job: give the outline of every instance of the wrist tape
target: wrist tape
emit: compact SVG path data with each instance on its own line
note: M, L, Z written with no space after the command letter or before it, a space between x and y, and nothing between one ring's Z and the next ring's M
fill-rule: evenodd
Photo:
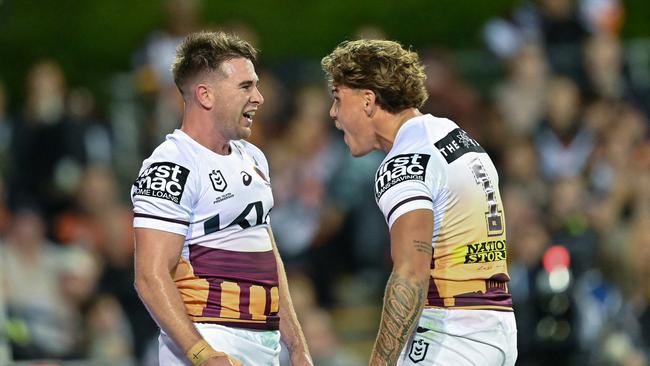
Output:
M187 358L191 361L194 366L199 366L203 363L208 359L215 356L226 356L226 354L215 350L203 339L194 344L186 353Z

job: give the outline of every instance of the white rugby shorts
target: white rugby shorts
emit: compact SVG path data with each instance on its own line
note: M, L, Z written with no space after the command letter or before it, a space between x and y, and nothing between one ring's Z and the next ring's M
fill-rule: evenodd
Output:
M472 310L425 308L416 328L401 353L397 366L514 366L517 356L517 332L514 313L488 310Z
M196 328L208 343L216 350L225 353L242 361L244 365L279 366L279 357L281 349L280 340L280 331L254 330L228 327L215 324L195 323ZM159 338L159 365L164 366L188 366L192 365L185 355L171 339L168 335L161 331Z

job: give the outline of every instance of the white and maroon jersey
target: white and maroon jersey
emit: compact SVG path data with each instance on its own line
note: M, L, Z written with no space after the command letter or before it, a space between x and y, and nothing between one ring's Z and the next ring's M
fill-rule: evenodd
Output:
M194 322L213 323L243 328L279 330L279 306L277 266L268 229L269 223L268 215L273 205L267 160L259 149L246 141L230 141L232 152L228 155L219 155L201 145L180 130L176 130L144 161L138 177L131 190L134 212L134 227L154 229L179 234L185 237L182 254L173 277L182 297L188 314Z
M407 121L398 131L392 148L377 171L375 178L375 198L390 228L398 217L410 211L420 209L432 209L434 216L434 228L432 240L433 252L427 307L436 307L476 309L512 310L511 296L506 285L509 280L506 262L506 240L505 221L498 185L498 175L490 158L476 141L451 120L422 115Z

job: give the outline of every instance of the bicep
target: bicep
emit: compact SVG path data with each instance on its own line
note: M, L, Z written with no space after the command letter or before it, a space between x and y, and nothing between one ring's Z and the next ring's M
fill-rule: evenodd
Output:
M391 243L391 254L395 269L401 269L402 268L420 273L424 272L429 273L432 254L432 239L434 222L433 211L426 209L417 209L408 212L398 217L392 226L390 231Z
M147 273L155 272L156 270L165 269L170 272L174 269L177 264L180 257L184 242L184 237L178 234L164 231L146 228L135 228L135 258L136 274L144 272Z

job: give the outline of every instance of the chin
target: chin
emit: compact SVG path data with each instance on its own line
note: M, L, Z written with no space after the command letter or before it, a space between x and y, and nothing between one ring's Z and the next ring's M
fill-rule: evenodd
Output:
M250 137L252 133L252 132L250 128L243 129L245 130L240 131L239 135L239 139L246 139Z
M354 149L350 148L350 152L353 157L361 157L367 155L371 150L367 150Z

